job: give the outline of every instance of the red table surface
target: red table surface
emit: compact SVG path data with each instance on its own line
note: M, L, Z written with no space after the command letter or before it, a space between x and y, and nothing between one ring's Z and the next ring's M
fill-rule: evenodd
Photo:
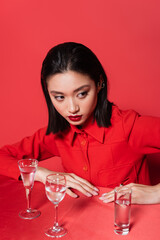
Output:
M88 198L81 194L79 198L74 199L66 195L63 201L59 205L59 221L60 225L64 225L68 230L68 234L60 239L69 240L114 240L118 239L137 240L160 240L160 204L156 205L132 205L131 210L131 226L130 233L126 236L120 236L115 234L113 230L114 216L114 207L113 203L105 204L100 201L98 196ZM45 234L45 230L53 225L54 217L54 206L46 197L44 185L38 182L35 182L32 194L31 206L40 210L41 212L41 216L32 220L24 220L19 217L19 211L26 208L26 204L25 191L22 182L2 176L0 176L0 240L45 240L53 239L46 236ZM109 189L100 188L100 195Z

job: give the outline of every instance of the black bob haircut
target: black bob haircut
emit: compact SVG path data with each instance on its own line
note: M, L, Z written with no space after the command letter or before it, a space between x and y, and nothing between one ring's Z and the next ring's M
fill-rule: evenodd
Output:
M87 75L94 81L97 86L100 81L100 77L103 81L103 87L98 94L97 104L94 113L94 119L97 123L99 127L109 127L111 124L112 104L107 99L107 77L103 68L100 62L94 53L87 47L82 44L73 42L66 42L56 46L49 50L43 62L41 72L41 83L44 94L46 101L49 115L48 126L46 134L62 132L70 126L68 122L60 115L54 107L52 103L48 92L47 85L47 80L49 77L59 73L63 73L67 71L74 71L82 74Z

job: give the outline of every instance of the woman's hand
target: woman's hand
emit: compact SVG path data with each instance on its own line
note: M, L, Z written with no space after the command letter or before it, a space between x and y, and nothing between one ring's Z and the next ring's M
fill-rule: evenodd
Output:
M139 184L131 183L127 185L124 186L132 189L132 204L156 204L160 203L160 184L159 184L152 186L145 185ZM100 198L104 203L108 203L114 201L114 190L111 191L107 193L104 193ZM123 186L121 186L119 187L123 189Z
M66 193L72 197L74 197L75 198L79 196L71 190L72 188L77 190L84 194L85 195L89 197L97 195L99 190L91 184L86 180L82 178L77 176L76 174L70 173L59 173L65 175L66 179L67 188ZM45 184L46 178L47 175L57 173L57 172L52 171L48 169L42 167L38 167L36 172L35 181L39 181Z

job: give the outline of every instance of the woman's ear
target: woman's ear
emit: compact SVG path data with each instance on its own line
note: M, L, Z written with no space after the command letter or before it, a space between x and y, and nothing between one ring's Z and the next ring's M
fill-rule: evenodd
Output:
M97 84L97 90L98 94L99 92L102 88L104 88L105 85L102 75L100 75L100 78Z

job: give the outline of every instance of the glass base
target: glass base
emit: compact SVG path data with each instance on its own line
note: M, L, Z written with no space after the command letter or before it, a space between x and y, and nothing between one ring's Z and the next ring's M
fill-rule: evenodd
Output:
M129 228L117 228L113 230L115 231L114 232L119 235L127 235L129 232Z
M129 228L130 224L129 223L127 224L119 224L121 225L114 223L114 232L119 235L127 235L129 232Z
M33 209L27 210L29 209L25 210L22 210L19 214L19 216L23 219L33 219L39 217L41 213L39 210Z
M49 229L44 233L49 237L57 238L62 237L67 234L67 230L65 228L61 227L57 226L59 227L54 228L56 227L53 227Z

